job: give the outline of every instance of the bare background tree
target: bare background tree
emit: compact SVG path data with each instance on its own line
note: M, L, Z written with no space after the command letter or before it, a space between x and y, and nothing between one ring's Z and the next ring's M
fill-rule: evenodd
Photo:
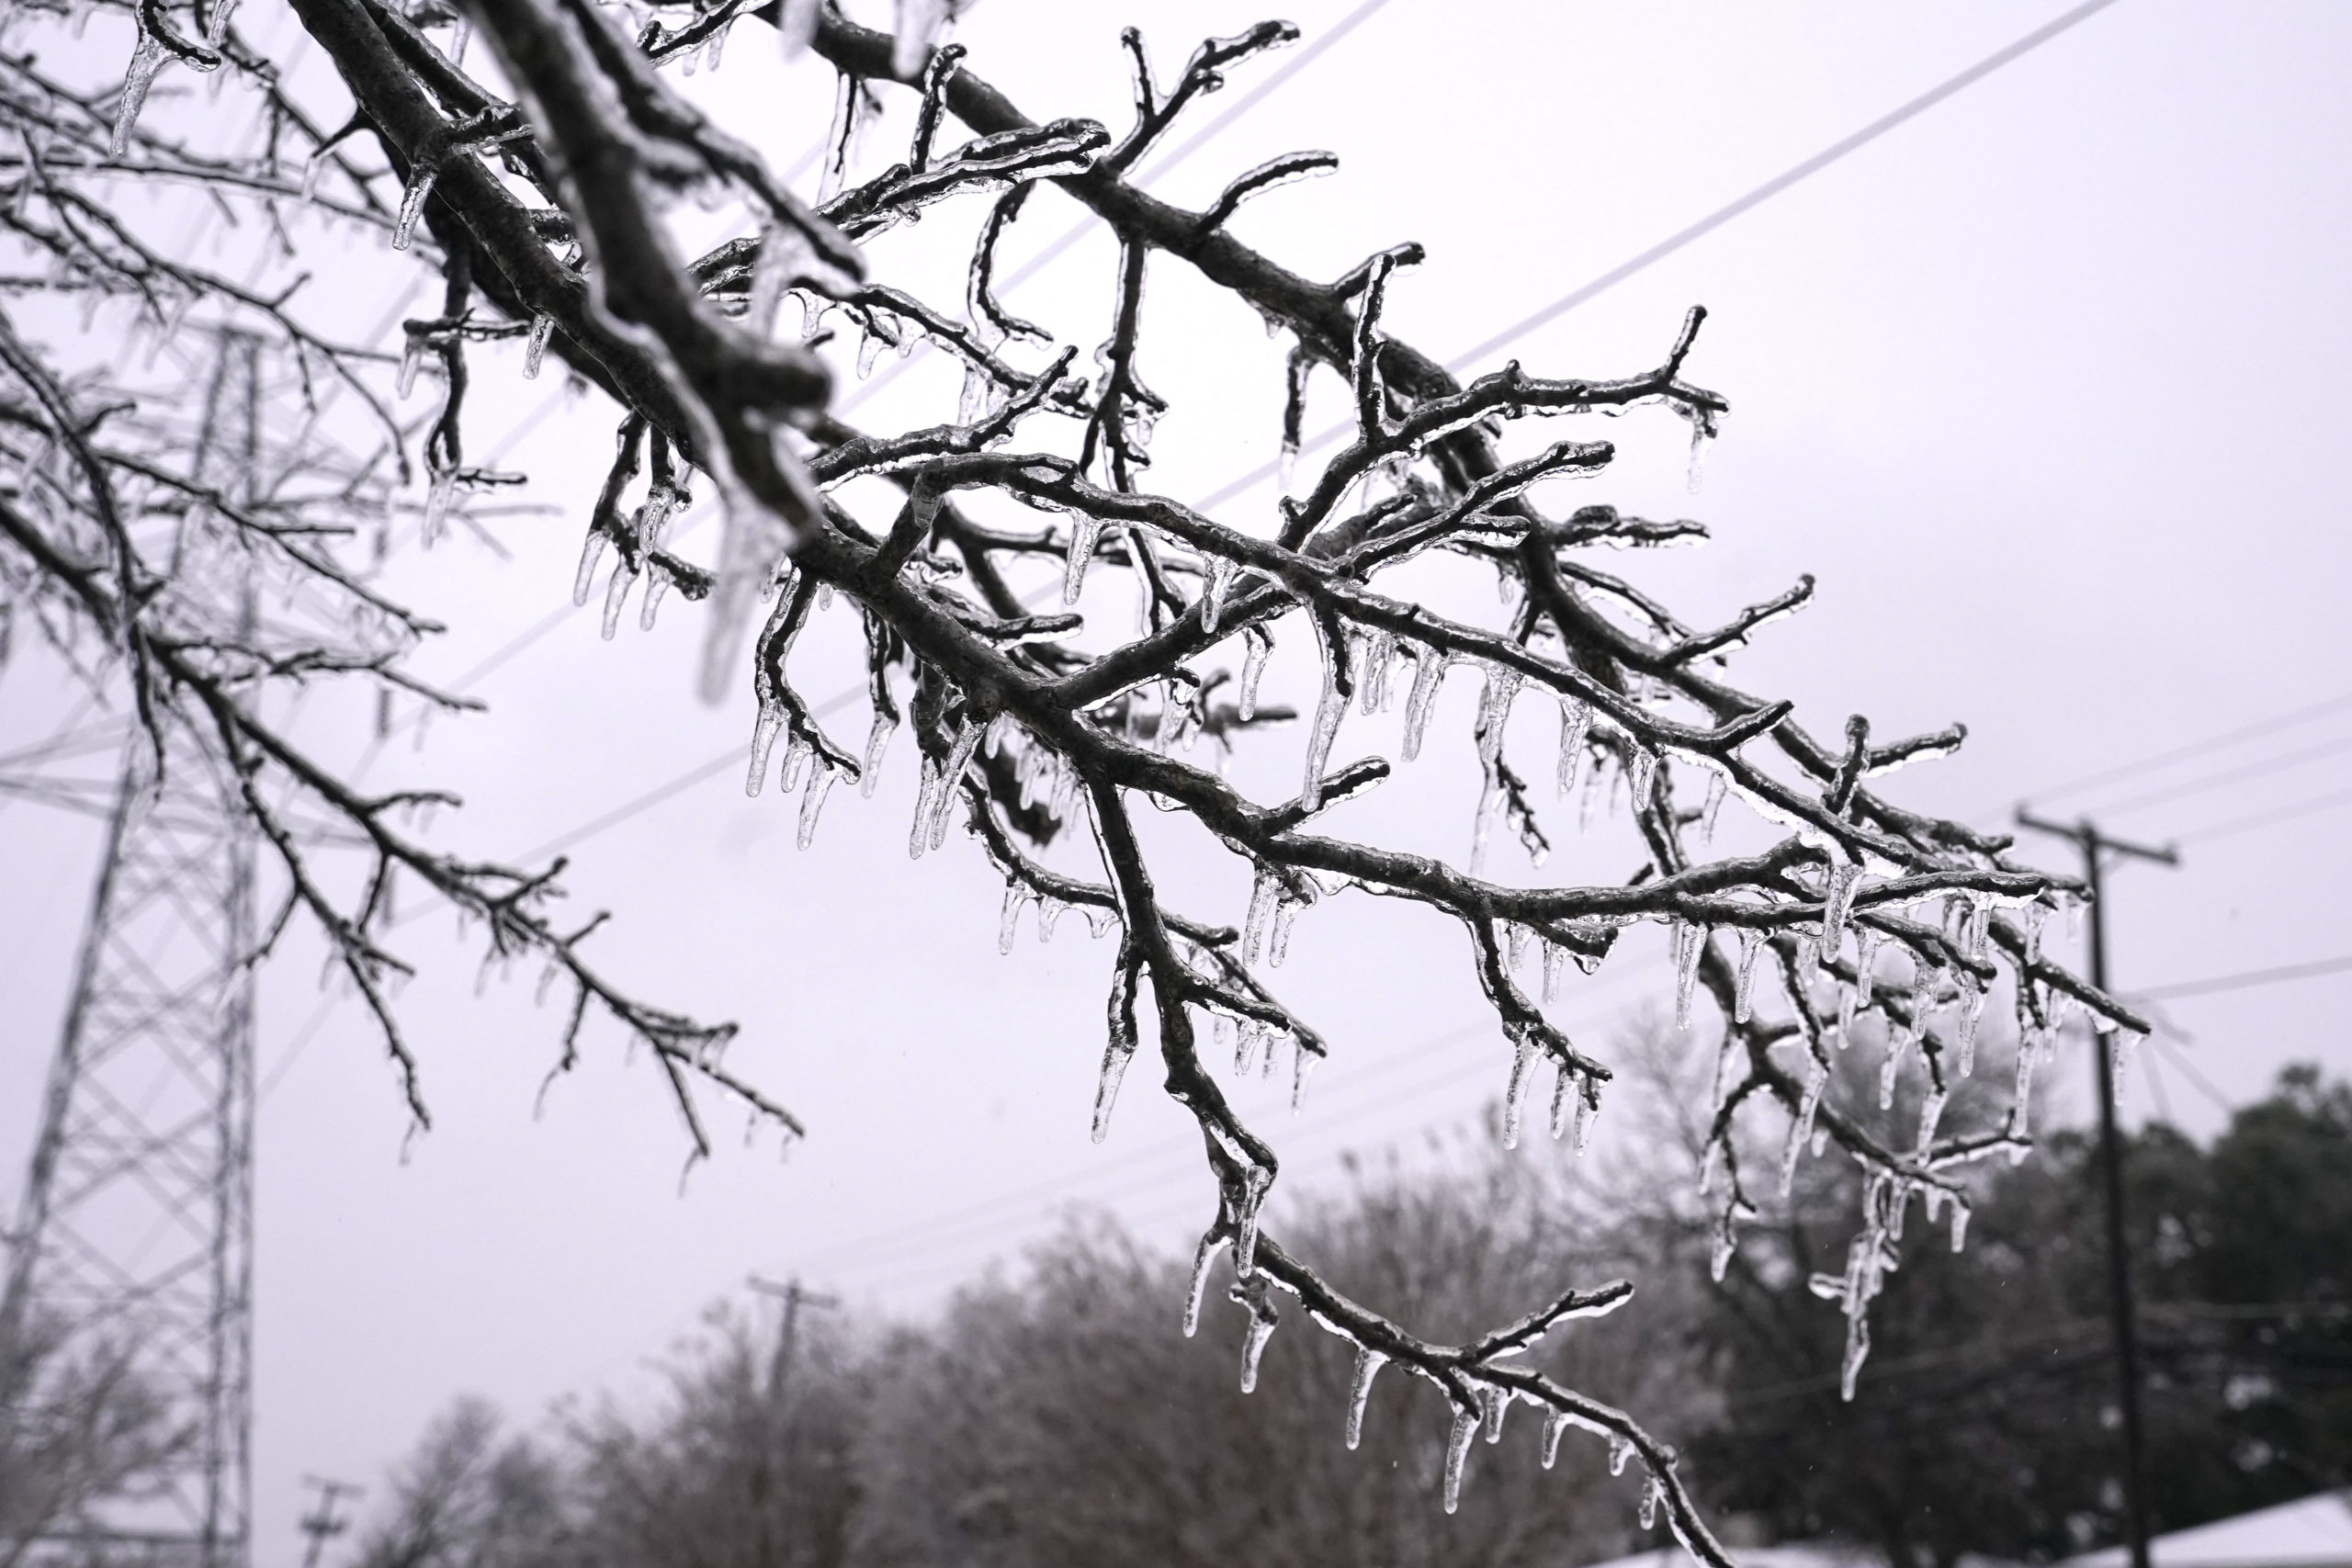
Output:
M1293 1248L1258 1225L1278 1164L1213 1070L1306 1072L1335 1048L1267 985L1302 911L1350 891L1406 901L1431 923L1430 964L1457 939L1512 1051L1500 1135L1509 1145L1547 1081L1553 1135L1580 1139L1613 1069L1543 1011L1564 970L1594 971L1636 924L1672 931L1679 1021L1704 997L1724 1023L1699 1120L1716 1269L1728 1265L1740 1224L1830 1145L1853 1171L1851 1240L1819 1288L1839 1303L1849 1393L1915 1200L1962 1238L1974 1161L2028 1151L2030 1077L2067 1010L2085 1007L2120 1055L2141 1021L2038 951L2041 922L2080 890L2010 858L2008 840L1904 809L1870 781L1961 743L1960 728L1887 741L1857 715L1828 742L1720 673L1753 631L1805 603L1808 580L1714 628L1692 627L1594 557L1701 537L1701 525L1543 502L1613 458L1607 441L1530 439L1528 421L1653 409L1711 438L1727 403L1685 374L1704 318L1696 308L1653 367L1609 379L1546 378L1510 365L1465 382L1385 330L1385 306L1422 254L1406 243L1318 284L1248 248L1224 227L1242 204L1333 162L1307 152L1242 173L1197 213L1144 195L1127 176L1193 105L1296 32L1280 22L1200 45L1170 85L1131 30L1134 122L1032 121L942 42L952 6L905 0L891 36L802 0L622 15L585 0L512 0L455 16L363 0L294 0L293 11L349 96L299 95L222 8L141 3L126 80L67 83L12 61L7 98L25 148L7 216L42 311L77 295L170 345L196 321L259 335L282 360L297 439L266 473L249 455L234 488L208 482L187 435L120 436L148 388L9 327L15 488L1 513L8 605L136 714L154 756L183 728L221 760L276 858L284 915L311 922L376 1018L421 1123L425 1106L392 1009L394 887L412 883L483 924L489 963L537 962L573 996L564 1062L593 1007L654 1048L698 1145L712 1094L795 1133L791 1113L722 1064L730 1031L641 1000L605 976L551 908L560 874L438 854L404 820L435 795L372 794L310 754L272 715L291 689L332 677L448 705L400 670L424 622L370 591L359 562L392 486L407 486L420 538L471 518L512 477L467 463L465 415L483 344L519 339L527 375L550 353L620 406L618 454L588 527L579 595L609 554L605 623L671 591L709 604L706 691L749 680L761 703L750 787L801 788L804 842L837 779L872 780L898 728L911 728L923 783L909 851L938 850L959 820L1006 879L1003 931L1074 908L1118 934L1095 1119L1101 1135L1134 1055L1155 1050L1167 1091L1197 1121L1219 1202L1191 1274L1188 1331L1214 1278L1243 1309L1245 1382L1286 1314L1343 1342L1324 1419L1355 1421L1385 1366L1414 1375L1450 1411L1436 1472L1450 1512L1473 1446L1520 1401L1541 1409L1546 1450L1571 1426L1637 1463L1643 1501L1701 1558L1724 1562L1665 1442L1541 1354L1559 1325L1620 1307L1632 1287L1571 1270L1520 1317L1471 1322L1444 1292ZM1290 495L1269 534L1153 493L1147 284L1171 264L1191 268L1294 341L1280 446ZM197 270L141 232L150 192L187 187L250 212L270 265L300 258L280 210L300 202L438 268L443 297L395 362L322 331L276 292ZM820 202L801 202L747 146L674 93L663 69L708 60L750 15L835 67L839 109ZM1344 719L1404 704L1400 761L1419 752L1436 691L1456 666L1482 682L1470 854L1458 864L1381 838L1352 803L1395 771L1384 756L1336 761ZM1047 179L1102 218L1120 242L1109 321L1019 321L992 295L996 244ZM965 368L954 418L896 434L857 432L828 414L827 321L862 356L920 339ZM1510 747L1521 698L1557 714L1556 785L1624 813L1621 879L1564 886L1493 863L1511 846L1539 865L1557 832ZM1276 645L1312 651L1322 675L1295 795L1250 800L1202 757L1266 723L1255 689ZM325 601L333 634L220 616L140 526L193 513L240 558ZM871 278L859 242L962 196L986 197L959 303ZM830 735L790 680L795 642L845 599L868 657L873 720L862 748ZM259 143L141 111L151 82L193 71L235 81ZM861 119L883 88L917 95L905 160L848 184ZM1247 869L1254 890L1236 920L1174 908L1162 890L1212 858ZM700 482L723 501L727 534L707 567L665 549L667 523ZM1996 1000L2024 1040L1996 1090L1959 1099ZM682 196L740 214L743 236L694 254L683 246ZM422 432L403 425L387 394L430 369L443 398ZM1133 631L1085 593L1096 568L1133 580ZM1309 430L1318 367L1344 391L1345 419L1326 435ZM1860 1043L1876 1064L1859 1094L1837 1072ZM478 27L494 70L469 73L464 43ZM787 297L803 315L797 341L774 334ZM312 840L356 851L330 871Z

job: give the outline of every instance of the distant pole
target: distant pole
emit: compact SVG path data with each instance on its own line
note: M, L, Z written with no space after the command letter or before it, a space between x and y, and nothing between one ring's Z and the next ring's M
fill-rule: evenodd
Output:
M749 1277L749 1285L754 1292L782 1300L783 1309L777 1342L769 1371L766 1395L770 1408L780 1416L784 1405L784 1397L796 1347L797 1315L801 1306L833 1307L840 1305L838 1297L804 1290L797 1278L780 1285L755 1275Z
M360 1496L364 1489L355 1483L307 1474L301 1483L318 1493L316 1506L300 1519L300 1525L308 1540L304 1557L304 1568L317 1568L328 1541L348 1529L349 1518L336 1512L336 1505L342 1498Z
M2095 1037L2093 1055L2096 1063L2105 1192L2110 1314L2125 1450L2124 1489L2127 1537L2132 1568L2150 1568L2141 1399L2140 1353L2129 1258L2121 1155L2117 1122L2117 1094L2112 1053L2104 1040ZM2174 866L2179 862L2173 847L2152 848L2107 837L2087 818L2069 826L2037 818L2020 807L2016 815L2018 826L2072 841L2081 857L2090 897L2089 964L2091 983L2102 991L2109 990L2103 887L2104 860L2109 854Z

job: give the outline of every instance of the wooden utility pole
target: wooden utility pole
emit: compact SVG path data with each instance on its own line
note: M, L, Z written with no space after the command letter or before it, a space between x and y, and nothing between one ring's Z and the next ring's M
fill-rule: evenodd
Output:
M802 1306L831 1308L841 1304L838 1297L805 1290L797 1278L781 1285L754 1275L749 1277L749 1286L756 1292L780 1299L784 1304L777 1343L769 1371L767 1399L772 1409L780 1415L796 1345L797 1314Z
M362 1496L365 1489L354 1483L313 1475L303 1475L301 1484L317 1492L316 1506L300 1519L300 1528L307 1540L303 1568L317 1568L328 1541L346 1531L350 1522L348 1516L337 1512L337 1505L342 1499Z
M2145 1494L2139 1346L2130 1265L2113 1052L2105 1037L2095 1042L2106 1209L2110 1314L2125 1453L2123 1483L2127 1536L2132 1568L2151 1568ZM2038 818L2020 807L2016 816L2020 827L2069 840L2080 854L2090 898L2089 978L2102 992L2109 989L2104 922L2103 873L2107 856L2141 859L2173 867L2179 863L2175 848L2143 846L2107 837L2087 818L2069 826Z

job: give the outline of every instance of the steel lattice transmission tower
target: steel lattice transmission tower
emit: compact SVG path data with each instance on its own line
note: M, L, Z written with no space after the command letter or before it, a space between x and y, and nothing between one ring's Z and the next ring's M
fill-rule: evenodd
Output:
M38 1521L38 1530L0 1545L21 1563L149 1563L160 1568L244 1568L249 1562L253 1218L254 846L220 744L161 711L162 746L134 726L62 1036L51 1071L0 1305L0 1355L40 1337L57 1341L43 1367L117 1379L164 1409L164 1456L137 1493ZM262 355L254 338L220 336L197 435L197 477L232 502L252 501L261 482ZM180 613L249 635L258 610L250 557L198 506L176 519L170 587Z

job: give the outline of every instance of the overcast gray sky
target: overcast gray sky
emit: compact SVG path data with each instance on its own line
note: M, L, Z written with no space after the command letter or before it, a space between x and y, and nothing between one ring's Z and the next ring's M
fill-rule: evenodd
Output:
M1690 302L1713 312L1689 372L1734 405L1697 495L1686 494L1683 426L1656 412L1607 424L1623 461L1576 496L1708 522L1713 544L1625 564L1691 621L1708 625L1813 571L1815 606L1763 634L1733 673L1828 734L1856 710L1889 734L1968 722L1963 753L1896 780L1901 799L1994 826L2021 796L2184 848L2180 870L2129 869L2112 882L2115 976L2127 991L2352 953L2345 812L2319 806L2351 787L2352 703L2092 788L2056 786L2352 694L2341 456L2352 260L2352 10L2124 0L1502 352L1545 374L1623 375L1657 363ZM528 976L481 997L446 916L419 920L404 941L437 966L404 998L437 1125L401 1159L405 1121L379 1046L350 1011L316 1018L315 964L298 958L266 982L259 1170L258 1560L289 1557L302 1472L372 1480L438 1404L473 1390L527 1417L563 1392L642 1389L642 1363L750 1271L801 1275L865 1304L918 1311L1078 1200L1113 1207L1155 1242L1182 1246L1214 1211L1194 1141L1138 1071L1102 1148L1087 1141L1109 950L1067 921L1050 945L996 955L999 881L964 840L917 863L903 853L915 783L904 737L874 800L837 791L812 851L794 852L790 807L745 796L732 766L575 844L577 897L616 909L605 962L650 994L743 1022L731 1061L805 1117L812 1135L781 1165L768 1135L678 1179L687 1146L650 1074L606 1035L533 1116L560 1020L532 1009ZM1441 358L1477 344L2061 14L2058 6L1443 4L1390 0L1160 182L1189 203L1278 152L1330 148L1342 172L1254 203L1237 231L1311 276L1409 238L1430 255L1392 290L1392 328ZM480 682L490 716L441 725L382 773L452 782L469 799L444 841L511 855L598 819L748 738L750 694L707 710L689 695L698 616L673 603L654 633L598 641L593 610L571 616ZM1295 1122L1249 1100L1300 1184L1340 1154L1455 1130L1501 1089L1510 1062L1448 932L1356 899L1302 919L1282 982L1336 1045ZM566 604L585 503L609 451L611 418L594 401L533 426L511 457L560 515L501 526L511 561L460 541L402 568L404 585L453 626L423 668L454 679ZM1176 405L1155 443L1157 485L1203 495L1272 454L1281 353L1245 310L1163 263L1154 279L1144 373ZM0 814L0 1170L20 1170L96 852L93 826L17 805ZM1263 13L1220 0L1137 17L1095 0L987 0L962 28L971 62L1036 118L1127 113L1118 25L1147 19L1165 74L1204 33L1236 31ZM2293 1058L2349 1069L2342 975L2173 1001L2185 1043L2133 1076L2128 1109L2210 1132L2222 1115L2180 1060L2229 1101L2254 1098ZM789 167L821 131L831 88L813 64L776 81L768 34L747 24L704 92ZM1458 854L1474 797L1467 679L1448 688L1428 758L1385 787L1385 818ZM1092 342L1112 257L1096 233L1010 299ZM876 246L878 269L953 300L967 218L944 212ZM1571 995L1560 1016L1593 1037L1668 988L1662 964L1633 949ZM478 372L472 441L492 446L550 394L492 363ZM919 365L854 414L879 424L945 418L954 380ZM795 658L812 699L857 683L851 619L836 611ZM1035 202L1006 254L1028 257L1077 219L1057 193ZM0 680L0 746L25 739L50 705ZM1238 919L1246 887L1215 869L1183 889L1202 912ZM1295 739L1235 765L1271 791L1295 773ZM1358 6L1319 2L1291 11L1312 42ZM1570 846L1550 872L1616 876L1624 865ZM869 149L878 165L910 118L901 95ZM1263 485L1221 509L1238 522L1272 514ZM1308 665L1293 649L1268 683L1295 693ZM1393 744L1392 715L1341 743ZM1205 118L1281 62L1244 70Z

